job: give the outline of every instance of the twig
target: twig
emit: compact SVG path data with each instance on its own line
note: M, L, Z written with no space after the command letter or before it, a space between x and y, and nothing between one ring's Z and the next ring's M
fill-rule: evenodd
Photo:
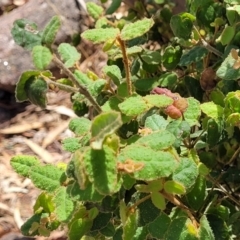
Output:
M100 113L102 112L101 108L94 98L92 96L89 91L88 91L86 87L82 86L78 81L72 72L62 63L58 57L54 54L53 57L53 61L63 72L63 73L67 75L78 88L80 93L84 95L90 103L91 103L98 113Z
M130 95L132 95L132 87L131 78L130 67L128 58L127 54L126 49L125 41L122 40L120 36L119 37L118 35L117 40L120 46L122 53L123 57L123 61L126 74L126 79L128 91L129 96Z
M222 58L223 56L223 54L215 48L211 46L208 42L205 41L201 35L196 27L194 26L195 31L196 31L199 36L201 42L203 46L204 47L209 51Z

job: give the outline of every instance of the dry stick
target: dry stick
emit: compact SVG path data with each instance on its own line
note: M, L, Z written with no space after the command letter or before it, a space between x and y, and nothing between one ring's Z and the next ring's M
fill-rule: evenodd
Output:
M211 46L208 42L205 41L201 35L195 25L194 28L195 30L199 36L200 39L203 46L204 47L209 51L222 58L223 56L223 54L215 48Z
M179 207L184 211L186 212L188 216L191 220L195 227L198 227L199 225L195 218L189 209L182 203L176 198L172 195L169 194L165 192L161 192L162 195L168 200L175 205Z
M82 86L78 81L72 72L60 61L56 55L53 55L53 60L54 62L63 72L65 74L69 77L78 88L80 93L84 95L87 99L93 106L97 111L99 113L103 112L102 111L100 106L99 105L89 92L86 87Z
M129 96L130 95L132 95L132 86L131 79L130 68L129 61L127 55L125 41L122 40L120 36L119 37L118 35L117 40L120 45L121 51L122 51L123 59L124 66L126 74L126 79L128 91Z

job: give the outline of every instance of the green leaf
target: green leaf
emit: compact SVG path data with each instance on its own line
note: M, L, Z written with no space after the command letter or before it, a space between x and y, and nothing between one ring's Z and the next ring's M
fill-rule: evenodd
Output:
M220 41L222 45L226 45L230 43L232 40L235 34L235 27L229 26L227 26L223 31L217 40L221 40Z
M22 155L18 155L11 158L10 163L14 170L19 174L24 177L28 177L29 176L29 172L31 168L31 167L40 165L40 161L35 157L34 156Z
M222 63L220 67L218 69L216 73L217 77L218 77L224 80L236 80L240 78L240 68L235 69L234 66L236 60L237 59L233 58L231 51L229 54Z
M74 75L80 84L88 86L86 85L88 85L92 83L92 80L86 75L88 74L83 73L78 70L75 70L74 73Z
M172 104L173 104L173 99L164 95L157 95L151 94L153 95L148 95L143 97L143 100L148 104L149 108L153 107L164 108Z
M194 184L196 179L198 175L198 169L196 163L191 160L187 158L181 158L180 163L176 169L175 170L172 177L173 180L182 184L187 189L188 189Z
M99 79L95 81L90 82L92 83L88 85L88 89L90 93L93 97L97 97L101 92L105 86L107 82L105 82L107 81L103 79Z
M172 16L170 22L170 26L175 36L187 40L189 39L192 31L193 23L195 17L192 15L188 13L183 13L176 15Z
M103 13L104 9L100 6L93 2L87 2L86 5L87 11L91 17L93 17L96 21Z
M141 54L141 59L145 62L149 64L156 65L160 64L161 62L161 57L160 52L156 51L153 51L147 50Z
M92 148L95 149L101 149L102 147L102 145L106 137L114 133L122 124L121 116L120 113L112 111L110 112L106 112L102 113L96 117L95 118L92 123L91 132L92 139L91 144Z
M214 119L217 120L221 119L223 116L223 107L220 106L215 104L216 103L210 102L206 102L208 103L204 103L200 105L200 107L202 111L203 112L209 117Z
M146 128L149 128L153 130L153 131L164 130L165 130L167 125L168 125L169 122L166 120L161 116L157 114L154 114L146 118L145 125Z
M209 119L207 123L207 136L206 141L210 146L211 147L216 145L220 140L222 132L222 128L220 124L218 123L213 119Z
M65 187L59 187L55 193L54 196L53 200L55 204L55 210L56 218L61 222L68 222L72 217L72 216L75 206L74 202L71 199Z
M154 150L161 150L168 149L175 141L175 137L173 134L166 130L162 130L164 131L158 131L153 133L142 137L134 143L139 144L144 146L147 147L149 147Z
M52 165L46 165L44 166L36 166L32 167L30 172L29 173L29 177L32 181L35 186L43 190L45 190L49 192L52 192L61 186L61 180L63 172L64 171Z
M240 114L238 113L235 113L231 114L227 117L226 122L228 124L230 125L228 126L236 126L236 127L240 126Z
M172 194L185 194L186 190L184 186L180 183L175 181L169 180L165 182L164 185L164 189L167 193Z
M112 217L112 213L104 213L100 212L96 217L93 222L93 227L92 225L91 231L101 230L105 228L109 223L110 222Z
M41 46L40 45L38 46L33 47L32 52L33 62L36 68L40 69L41 70L45 69L50 63L53 57L51 52L47 47Z
M120 83L121 81L122 83L122 77L120 69L117 65L112 65L110 66L106 66L103 68L103 72L112 79L114 83L118 86Z
M133 212L129 212L129 214L127 218L126 222L123 227L123 234L122 239L125 240L133 239L134 236L136 232L138 225L139 212L140 211L136 210Z
M205 48L201 46L197 46L191 49L187 52L183 54L180 60L179 65L182 66L188 66L193 63L198 62L204 58L208 53L208 50Z
M33 224L38 223L40 223L41 217L42 214L38 214L40 213L36 214L35 214L28 219L21 227L21 232L26 236L34 236L39 235L38 232L38 228L34 231L30 231L31 227L32 229Z
M82 238L86 233L88 233L92 226L92 220L90 220L85 218L82 218L78 219L74 219L76 220L72 221L70 227L69 225L68 238L70 240L78 240Z
M198 231L194 225L192 224L191 220L186 217L178 217L172 221L169 227L164 239L167 240L177 240L175 239L184 240L198 240Z
M34 208L34 213L42 212L49 213L49 214L53 213L53 212L55 208L53 201L53 196L45 192L42 192L38 197L34 205L33 210Z
M81 34L81 37L92 42L96 44L99 43L103 43L109 40L110 39L115 39L118 35L120 33L119 29L115 28L108 28L104 29L93 29L87 30Z
M18 102L22 102L28 100L28 97L25 88L26 82L31 79L37 77L41 75L43 75L47 77L51 77L52 75L50 71L46 71L42 72L41 71L37 71L31 70L33 71L27 71L23 73L17 83L15 93L16 98Z
M178 64L182 55L182 49L178 46L175 47L175 48L172 46L168 46L165 50L162 59L163 65L166 69L171 70L173 70Z
M160 212L160 215L152 222L148 225L148 230L152 237L159 239L164 239L164 237L167 231L169 226L170 226L171 220L168 215L163 212Z
M79 185L81 190L85 189L89 181L87 176L85 167L83 163L83 150L79 149L72 155L71 164L68 165L68 172L72 173L73 176L77 181Z
M159 85L159 77L154 77L156 78L144 79L136 79L138 80L134 81L134 85L137 90L142 91L149 91L153 89Z
M24 89L26 92L28 99L34 104L41 107L42 109L46 108L47 100L46 94L48 89L48 85L47 85L46 81L41 78L34 78L32 77L26 81Z
M163 211L164 209L165 211L166 205L166 204L164 196L159 192L153 192L151 195L151 199L153 204L159 209Z
M118 106L122 113L126 114L125 115L134 117L146 111L147 111L148 107L147 103L144 100L140 95L132 95L132 96L128 98L123 102L118 105Z
M209 227L209 223L205 215L203 215L200 220L199 236L201 240L202 239L214 240L216 239L214 235L210 226Z
M69 185L67 188L67 190L70 194L73 199L74 200L88 202L100 202L104 197L104 195L99 194L94 187L93 184L89 183L87 185L85 189L84 190L80 189L80 186L79 186L76 181L73 185Z
M29 50L31 50L34 46L41 45L41 35L37 29L37 25L33 22L29 20L25 19L19 19L15 21L14 20L12 31L11 29L11 33L13 37L15 42L19 45Z
M89 179L93 184L96 189L100 194L107 195L113 194L113 193L119 191L118 187L117 164L115 151L108 147L109 146L104 146L102 150L98 150L88 149L84 153L83 159L85 167L85 169Z
M73 153L81 147L81 144L79 143L79 139L75 138L67 138L62 141L63 147L64 150Z
M42 38L42 43L47 45L48 46L52 45L54 41L58 31L59 30L61 25L61 21L59 16L53 16L49 23L46 25L43 31Z
M195 182L193 187L189 193L187 193L186 198L188 203L190 207L196 211L199 210L204 203L204 201L207 195L206 188L206 178L203 176L198 176L198 177Z
M106 11L107 16L109 14L113 14L115 11L116 13L116 11L121 5L122 0L113 0L115 1L111 1L111 4Z
M150 30L154 23L153 19L152 18L148 19L149 18L144 18L144 19L136 21L136 22L125 25L121 32L121 39L125 41L128 40L134 39L134 38L142 36L144 34Z
M184 119L189 123L190 127L194 126L195 125L199 126L199 124L198 120L201 114L200 103L195 99L191 97L189 98L187 98L188 103L188 107L186 111L185 111L183 115L184 115Z
M64 65L68 68L73 67L76 62L80 60L81 56L81 55L77 50L76 48L67 43L61 43L58 47L58 53L59 53L61 58L64 62Z
M154 221L159 215L160 213L159 208L158 208L153 204L151 199L150 198L141 203L138 207L140 215L139 220L139 226L146 226L150 223ZM140 194L135 201L136 202L143 198L143 197L148 196L145 194Z
M178 164L179 163L175 160L173 155L168 152L160 151L156 151L148 147L138 144L131 144L123 149L120 154L118 158L120 162L124 162L125 160L130 159L135 162L143 164L143 167L139 170L133 173L134 178L136 179L149 181L154 180L158 178L164 177L168 177L177 168Z
M69 129L73 132L78 136L81 136L86 134L90 131L91 125L91 121L89 119L82 117L80 118L75 118L70 121L69 125Z

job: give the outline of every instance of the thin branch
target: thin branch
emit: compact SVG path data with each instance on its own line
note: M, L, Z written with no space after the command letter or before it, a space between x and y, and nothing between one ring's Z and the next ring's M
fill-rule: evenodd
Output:
M54 81L53 81L48 78L44 76L42 76L49 85L52 84L56 86L60 89L70 93L75 93L79 91L78 89L64 84L58 83Z
M175 197L174 196L167 193L163 191L163 192L160 193L168 200L175 205L179 207L184 211L186 212L188 216L191 220L195 227L198 227L199 225L195 218L191 212L188 208L187 206L186 206L182 203Z
M208 42L205 41L201 35L196 27L194 25L194 28L198 35L203 46L204 47L209 51L222 58L223 56L223 54L215 48L211 46Z
M122 53L123 57L123 61L126 74L126 79L128 91L129 96L130 95L132 95L132 85L131 78L130 67L128 58L127 54L126 49L125 41L122 40L120 36L119 37L118 35L117 40L120 46Z
M92 96L85 86L82 86L78 81L72 72L66 67L65 66L61 61L56 55L53 55L53 60L56 65L63 71L63 73L67 75L77 87L78 88L80 93L85 96L90 103L91 103L98 113L101 113L101 108L94 98Z

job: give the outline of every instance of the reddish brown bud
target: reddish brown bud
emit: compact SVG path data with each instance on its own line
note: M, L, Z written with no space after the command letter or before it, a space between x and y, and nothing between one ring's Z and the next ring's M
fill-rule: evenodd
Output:
M181 117L182 115L181 111L179 109L172 105L171 105L167 107L164 111L167 115L174 119L177 119Z

